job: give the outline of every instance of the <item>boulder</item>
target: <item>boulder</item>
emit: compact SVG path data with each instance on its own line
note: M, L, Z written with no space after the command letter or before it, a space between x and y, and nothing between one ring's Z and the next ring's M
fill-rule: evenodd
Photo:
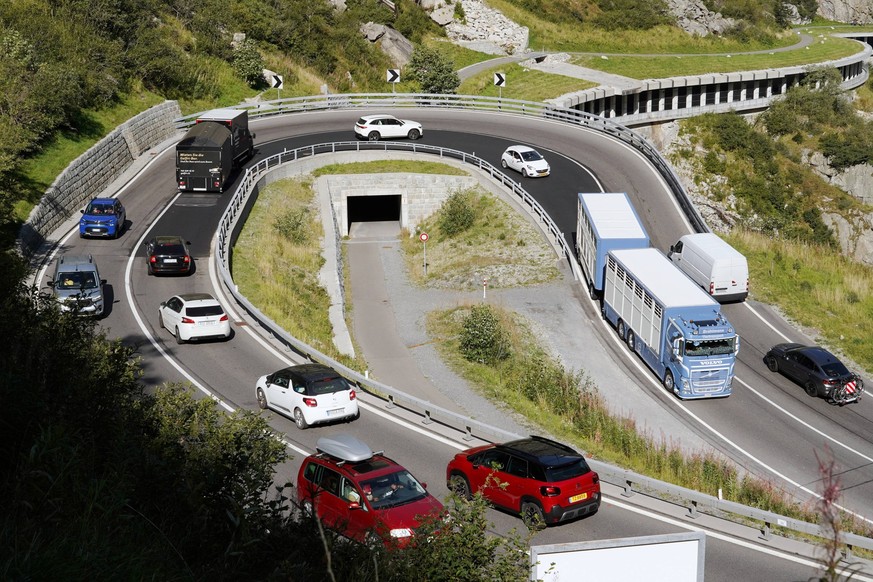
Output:
M856 24L866 24L873 23L873 4L868 0L819 0L818 5L818 14L828 20Z
M445 0L416 0L420 7L426 11L430 11L442 8L447 4ZM451 7L451 8L453 12L453 7Z
M364 37L371 42L375 42L385 34L388 27L382 24L375 23L371 21L360 26L360 31Z
M702 0L667 0L668 9L676 18L679 27L689 33L704 36L711 34L720 34L736 24L735 20L723 17L720 13L710 11Z
M381 37L380 48L391 60L397 67L403 67L410 61L415 46L399 32L392 28L386 27L385 34Z
M452 22L454 18L454 8L451 6L444 6L434 10L430 13L430 17L434 22L440 26L445 26Z

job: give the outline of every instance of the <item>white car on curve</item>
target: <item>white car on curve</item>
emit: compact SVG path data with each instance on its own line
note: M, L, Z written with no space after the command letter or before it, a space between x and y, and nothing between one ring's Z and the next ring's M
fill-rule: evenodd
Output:
M510 168L521 173L525 177L542 177L549 176L550 172L550 166L540 153L536 150L527 146L519 145L513 145L506 149L501 158L501 163L503 168Z

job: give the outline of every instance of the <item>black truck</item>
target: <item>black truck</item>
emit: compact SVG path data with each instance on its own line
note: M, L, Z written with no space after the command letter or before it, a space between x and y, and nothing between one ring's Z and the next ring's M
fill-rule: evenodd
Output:
M176 172L179 191L192 191L221 192L233 169L252 157L254 150L253 141L256 135L249 131L247 110L218 109L202 114L176 146Z

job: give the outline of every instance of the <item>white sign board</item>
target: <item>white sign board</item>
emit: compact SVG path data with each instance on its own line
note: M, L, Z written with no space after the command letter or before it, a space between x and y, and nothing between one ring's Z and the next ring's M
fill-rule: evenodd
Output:
M562 582L577 580L580 572L585 572L585 580L607 580L611 582L704 582L705 533L701 532L682 533L537 546L531 546L531 579L546 582Z

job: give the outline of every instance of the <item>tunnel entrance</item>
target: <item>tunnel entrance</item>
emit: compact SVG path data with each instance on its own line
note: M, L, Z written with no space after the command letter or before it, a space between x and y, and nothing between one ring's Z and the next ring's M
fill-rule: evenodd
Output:
M353 223L364 222L397 222L399 227L401 215L402 196L398 195L392 195L348 196L347 201L347 227L351 232Z

